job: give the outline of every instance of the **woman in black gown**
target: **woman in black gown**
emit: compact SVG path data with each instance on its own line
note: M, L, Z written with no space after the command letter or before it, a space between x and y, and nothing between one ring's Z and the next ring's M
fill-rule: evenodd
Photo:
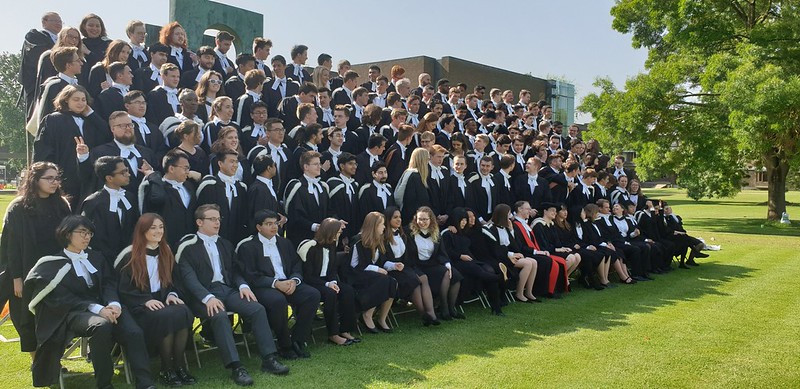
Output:
M470 249L471 240L468 231L469 216L466 209L459 207L453 209L448 216L449 228L442 233L442 244L455 268L464 275L465 281L470 280L476 287L485 289L493 315L503 316L500 297L504 282L502 275L495 272L491 265L485 263L475 256Z
M427 275L431 290L434 296L439 298L440 319L448 320L452 318L465 319L464 315L455 309L459 295L462 277L459 271L453 267L447 254L443 248L438 226L433 212L427 205L418 209L413 216L410 228L411 232L408 242L407 257L410 265L414 266L417 270Z
M342 221L332 218L326 218L321 222L313 240L305 240L298 246L298 254L303 263L303 281L317 289L321 294L323 305L323 312L330 343L345 346L360 342L361 338L353 337L350 333L356 329L355 291L352 286L342 280L338 273L340 264L337 253L338 240L344 227Z
M95 64L99 62L105 57L106 51L111 41L108 37L106 29L103 20L97 15L90 13L83 18L78 28L83 36L82 40L84 51L84 62L82 74L78 76L81 81L81 85L88 85L88 79L89 71Z
M384 235L390 250L387 250L387 259L382 266L389 272L389 276L395 279L398 284L397 297L409 300L413 303L421 316L424 326L439 325L439 321L436 317L431 289L428 283L428 278L426 274L416 271L410 266L406 266L407 238L402 229L402 216L398 207L387 207L384 213L386 227Z
M580 254L581 258L580 267L581 274L580 281L588 288L599 290L605 289L601 284L601 280L607 280L610 261L598 248L590 244L583 244L577 239L572 222L569 218L569 214L568 207L564 204L560 204L554 221L555 231L562 245L573 248L573 252ZM582 208L579 214L571 218L577 220L580 214L584 214Z
M160 379L166 385L171 386L190 385L195 383L195 378L188 373L183 356L194 317L189 309L179 297L179 291L175 283L177 272L174 256L165 239L165 229L164 220L159 214L147 213L140 217L134 231L132 245L122 251L115 262L115 267L119 272L119 296L122 304L130 310L131 314L144 332L148 350L152 355L157 349L160 355L161 367Z
M8 292L10 316L20 338L20 347L22 352L30 352L33 358L36 349L35 318L28 308L28 301L23 298L23 281L31 269L40 258L58 251L62 249L55 237L56 228L63 218L70 214L70 208L63 196L60 186L61 178L58 166L50 162L35 162L26 172L18 196L9 204L5 217L3 232L0 243L0 268L4 268L7 273L2 288Z
M369 333L388 332L393 332L386 321L397 291L397 283L380 264L384 262L388 251L383 234L385 230L384 216L378 212L370 212L366 216L360 232L354 239L354 245L351 251L351 266L355 271L353 277L353 286L357 293L357 300L363 312L362 319ZM372 318L378 305L380 310L376 326Z

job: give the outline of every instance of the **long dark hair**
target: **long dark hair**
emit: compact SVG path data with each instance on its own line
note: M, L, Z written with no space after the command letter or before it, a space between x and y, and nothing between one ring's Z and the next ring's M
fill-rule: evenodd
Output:
M129 261L123 268L129 268L131 273L131 278L135 286L142 291L149 292L149 278L146 259L147 251L147 240L145 235L157 219L164 223L164 237L166 237L166 223L162 216L155 213L145 213L139 219L135 227L132 244L131 256ZM173 267L175 262L173 254L166 241L163 237L159 243L158 268L159 278L162 288L172 285L172 275Z
M315 234L314 239L319 244L325 246L336 246L337 238L341 229L342 222L335 218L326 218L321 222L319 227Z
M17 194L22 198L21 202L24 208L30 210L34 209L36 204L34 199L38 198L38 182L49 169L54 169L60 177L61 171L57 165L51 162L42 161L33 163L28 170ZM52 196L64 197L63 193L60 185Z

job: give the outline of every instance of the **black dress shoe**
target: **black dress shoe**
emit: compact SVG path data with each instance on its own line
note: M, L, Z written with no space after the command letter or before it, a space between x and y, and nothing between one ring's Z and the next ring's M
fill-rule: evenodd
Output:
M159 379L161 382L163 384L170 387L179 387L183 385L182 380L178 376L175 371L171 370L167 370L159 373Z
M283 359L288 360L294 360L299 358L299 357L292 347L288 347L290 348L281 349L278 351L278 355Z
M306 349L304 344L299 342L293 342L292 345L293 350L298 357L301 358L305 359L306 358L310 358L310 354Z
M353 343L355 344L356 343L361 343L362 341L362 339L358 337L354 337L351 339L347 339L349 340Z
M388 327L383 327L379 324L377 324L376 328L382 332L387 333L392 333L393 331L393 329Z
M233 369L232 374L232 378L237 385L244 386L248 386L253 385L254 381L245 368L240 366L240 367Z
M289 368L281 363L276 359L274 355L271 355L263 359L261 367L262 372L266 372L277 375L283 375L288 374Z
M441 322L437 319L427 314L424 314L422 318L423 326L427 327L431 325L437 326L441 324Z
M365 327L366 331L373 334L377 334L381 332L375 327L369 327L365 325Z
M696 252L695 254L695 258L705 258L709 257L709 255L701 252Z
M465 315L463 313L456 311L453 313L451 313L451 316L456 319L462 320L466 319Z
M349 346L353 344L353 341L349 339L346 339L345 342L341 343L338 343L330 339L328 339L328 342L336 346Z
M180 368L176 369L176 374L181 381L184 385L193 385L197 382L196 381L195 377L194 377L188 373L186 369L179 367Z

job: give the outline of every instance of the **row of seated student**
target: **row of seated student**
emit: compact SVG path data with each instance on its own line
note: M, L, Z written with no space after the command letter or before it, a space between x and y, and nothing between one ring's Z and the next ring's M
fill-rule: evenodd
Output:
M245 319L256 340L264 371L285 375L289 369L278 360L310 357L305 345L321 302L330 343L347 346L362 341L354 335L358 315L369 333L393 332L387 319L394 299L413 302L425 326L440 325L442 320L466 319L456 306L473 293L485 292L493 314L503 316L504 290L512 289L517 302L540 302L543 297L560 297L570 289L570 274L580 268L579 283L597 290L615 286L608 279L611 266L625 285L653 279L650 274L668 272L674 255L681 256L680 266L695 265L704 243L686 234L679 217L661 202L641 197L647 207L641 211L627 198L613 204L605 198L572 209L565 203L516 201L496 204L483 221L479 211L457 205L443 218L422 200L406 224L402 212L412 193L396 198L382 211L369 211L350 236L345 232L359 219L341 219L329 214L311 225L298 245L281 235L288 230L287 217L269 208L256 209L252 218L253 231L237 242L220 235L225 218L218 203L199 204L190 215L192 230L172 245L168 242L173 222L166 216L151 212L141 214L121 189L129 177L128 165L119 157L104 156L95 163L96 174L105 178L104 188L83 201L81 215L74 215L61 189L60 167L50 162L35 162L26 174L19 196L8 207L0 253L7 277L2 286L11 303L12 320L20 335L22 350L32 352L33 385L46 386L55 382L60 372L60 358L69 336L89 336L98 387L109 385L112 375L111 346L116 342L123 346L138 388L152 386L148 355L160 355L160 380L167 385L195 383L182 358L195 316L204 321L208 336L219 346L221 357L236 383L246 385L254 382L239 360L227 312L235 312ZM327 188L314 183L301 189L308 203L323 204ZM118 236L127 237L126 246L107 257L101 248ZM412 167L405 171L401 184L421 187L420 172ZM320 165L318 153L304 153L304 173ZM295 326L288 328L288 306L294 310ZM188 170L187 158L178 155L176 164ZM177 191L178 198L190 198L190 194ZM420 147L413 154L427 153Z

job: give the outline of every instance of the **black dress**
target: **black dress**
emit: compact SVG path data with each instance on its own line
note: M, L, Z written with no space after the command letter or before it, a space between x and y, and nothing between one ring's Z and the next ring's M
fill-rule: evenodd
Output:
M397 297L408 300L415 289L421 285L420 277L423 273L412 266L408 265L407 254L407 238L398 231L394 232L393 241L387 249L387 254L384 258L382 266L388 261L401 263L405 263L402 271L394 270L389 271L389 276L393 278L397 281L398 285Z
M201 147L195 146L193 155L191 154L179 146L172 149L181 151L186 155L190 166L190 170L198 172L203 176L211 174L209 168L210 166L209 159L206 153Z
M157 353L163 338L184 329L191 328L194 318L189 308L184 304L176 304L166 305L166 299L172 292L180 298L180 294L174 282L178 279L177 264L173 269L173 284L165 286L154 292L150 292L149 280L145 291L138 288L133 281L130 267L128 266L131 256L130 245L120 255L115 265L119 275L119 296L122 304L129 309L134 319L143 331L148 351L152 356ZM148 309L145 304L148 300L157 300L164 303L165 307L155 311ZM158 263L158 250L147 248L147 256L154 257Z
M4 229L0 243L0 269L6 269L6 277L1 288L8 292L10 313L11 319L20 337L20 346L22 352L36 351L35 317L28 309L28 301L14 296L13 291L13 279L19 279L24 280L29 272L40 258L62 249L55 238L55 230L62 219L70 214L69 206L63 198L53 195L47 198L34 198L31 209L23 206L21 197L17 197L8 206L4 223Z
M343 281L338 273L340 262L334 244L323 246L312 240L306 240L301 243L297 253L303 262L303 281L320 291L323 312L329 336L337 335L341 333L354 331L356 327L355 290L351 285ZM338 294L327 286L328 282L335 282L339 288Z
M84 57L84 63L82 67L83 71L78 76L81 85L88 85L89 70L96 64L105 58L106 51L111 41L108 37L98 37L96 38L82 38L83 45L91 52Z
M448 269L446 265L450 263L449 257L447 255L441 242L433 242L433 249L430 258L424 259L420 257L419 249L413 235L408 238L407 256L409 264L428 276L428 282L434 297L440 295L441 285ZM451 286L461 281L463 278L457 268L451 267L452 276L450 282ZM430 236L426 237L420 234L424 238L430 240Z
M355 271L352 278L352 283L357 295L357 301L362 310L367 310L378 306L384 303L387 299L392 298L397 294L397 282L392 278L388 276L372 270L372 266L379 267L378 263L386 261L380 257L387 255L385 253L381 253L377 250L374 252L364 247L359 234L354 238L355 243L352 249L351 266Z

